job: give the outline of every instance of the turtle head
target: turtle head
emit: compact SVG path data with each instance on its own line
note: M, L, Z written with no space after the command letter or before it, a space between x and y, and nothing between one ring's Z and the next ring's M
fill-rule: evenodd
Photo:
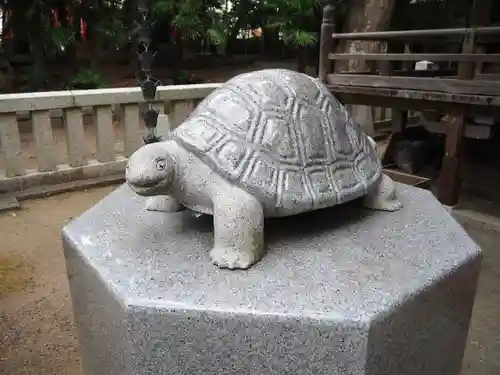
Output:
M128 184L133 191L142 196L151 196L168 194L176 178L176 168L175 161L168 149L168 144L165 142L159 142L146 145L138 149L129 159L127 164L125 176Z

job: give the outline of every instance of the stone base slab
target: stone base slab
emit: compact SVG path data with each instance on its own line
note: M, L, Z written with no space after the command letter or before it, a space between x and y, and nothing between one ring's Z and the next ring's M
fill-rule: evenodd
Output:
M398 184L398 194L405 207L396 213L365 210L356 202L293 217L266 221L265 229L267 253L263 260L247 271L220 270L211 264L208 253L213 243L212 217L196 217L189 211L170 214L144 211L145 198L134 195L125 184L63 229L64 247L85 375L150 375L154 374L191 375L282 375L459 375L480 266L481 250L429 191Z

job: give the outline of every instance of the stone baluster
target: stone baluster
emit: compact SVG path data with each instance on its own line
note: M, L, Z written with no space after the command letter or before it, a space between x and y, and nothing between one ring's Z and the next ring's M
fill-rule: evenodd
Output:
M25 172L22 161L22 153L20 137L16 113L5 113L0 115L0 148L3 152L6 164L6 170L5 172L7 177L11 177L21 175Z
M69 163L70 166L75 167L80 167L87 164L86 155L86 149L83 119L81 108L77 107L75 108L69 108L64 111L65 120L65 124L67 140Z
M195 105L193 100L184 100L180 101L175 101L172 106L172 110L170 122L172 129L174 129L184 122L188 117L194 109Z
M55 170L57 167L57 162L54 147L54 141L52 132L51 115L49 110L40 110L38 111L33 111L31 115L33 130L33 135L36 147L38 167L38 172L45 172Z
M129 157L141 146L140 141L140 113L138 104L127 104L123 106L124 108L124 132L125 154L126 157Z
M97 131L97 158L99 162L110 162L115 161L115 134L113 126L113 115L111 106L96 106L94 108Z

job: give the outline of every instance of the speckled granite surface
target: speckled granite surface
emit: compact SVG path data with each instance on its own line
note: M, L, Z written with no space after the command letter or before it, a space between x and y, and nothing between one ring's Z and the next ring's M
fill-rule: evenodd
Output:
M86 375L216 374L385 375L458 375L467 334L481 258L480 249L429 192L398 184L398 194L405 206L400 212L377 212L364 209L356 202L294 217L267 221L265 232L268 252L262 261L247 271L221 270L211 264L208 254L212 244L211 217L196 218L188 211L172 214L144 211L144 200L123 186L64 228L63 238L73 302Z

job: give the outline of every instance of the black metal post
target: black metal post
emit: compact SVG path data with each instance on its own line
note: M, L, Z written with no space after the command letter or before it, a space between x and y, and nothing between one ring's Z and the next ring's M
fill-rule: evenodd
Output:
M160 84L160 81L152 76L152 67L155 54L151 48L152 33L151 33L153 24L150 19L150 5L149 0L136 0L137 8L140 15L139 26L137 33L138 43L138 55L142 72L144 77L139 83L144 99L148 104L148 109L142 113L145 124L149 131L147 136L143 138L145 144L161 141L161 138L155 135L155 131L157 126L158 112L153 107L153 102L156 97L157 88Z

